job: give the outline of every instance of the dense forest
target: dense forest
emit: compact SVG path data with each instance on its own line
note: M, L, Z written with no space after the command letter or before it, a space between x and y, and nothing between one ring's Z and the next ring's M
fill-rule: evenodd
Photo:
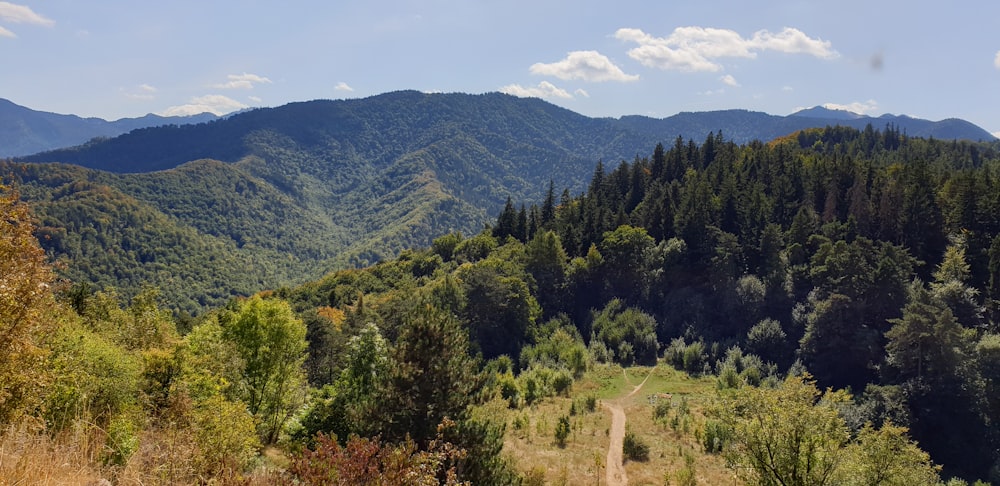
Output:
M111 289L54 279L36 237L45 237L13 190L3 191L0 250L0 321L9 329L0 342L0 419L6 427L0 440L30 480L31 464L79 476L148 483L323 484L536 484L504 450L508 422L487 405L520 411L566 393L590 371L604 367L670 365L693 376L715 376L718 395L696 433L706 454L721 455L745 484L961 484L977 480L1000 481L999 429L1000 397L1000 153L994 144L911 138L892 126L879 130L836 127L802 131L777 140L738 145L713 132L701 143L682 139L611 167L598 162L586 190L576 194L551 184L540 201L508 201L492 225L477 234L448 233L369 267L339 271L301 286L283 287L233 300L195 318L176 318L153 286L124 301ZM555 425L556 444L565 441L570 419Z
M302 285L338 268L362 267L395 257L402 249L427 247L434 237L450 232L477 233L494 218L508 196L517 201L542 201L549 181L574 193L585 189L596 162L627 160L677 136L700 138L719 129L732 141L770 140L803 128L832 124L899 123L905 133L951 139L993 140L986 131L960 120L927 121L908 117L867 118L816 108L785 117L743 110L680 114L662 119L644 117L590 118L539 100L492 93L480 95L402 91L353 100L317 100L239 113L208 123L141 128L114 138L97 138L85 144L0 162L0 177L12 179L44 228L43 249L58 261L57 275L98 288L114 285L126 300L138 295L144 286L157 286L172 309L195 315L224 304L230 298L276 287Z

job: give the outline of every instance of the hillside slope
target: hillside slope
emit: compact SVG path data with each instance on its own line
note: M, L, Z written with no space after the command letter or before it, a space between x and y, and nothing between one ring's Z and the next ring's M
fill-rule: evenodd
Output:
M516 201L541 201L551 180L557 190L581 191L599 160L610 166L647 155L658 142L670 146L678 136L699 141L718 131L735 141L786 135L804 125L825 123L821 118L781 117L739 110L681 115L661 120L639 117L592 119L542 101L499 94L429 94L405 91L354 100L304 102L246 112L208 123L142 128L112 139L95 140L82 146L37 154L0 165L0 174L14 174L26 196L51 233L41 242L54 257L66 261L65 276L103 286L117 283L127 297L143 283L170 288L170 275L206 271L186 267L221 262L221 274L240 273L229 281L213 277L214 296L206 302L199 285L179 285L165 296L191 310L239 294L304 282L337 268L367 264L396 255L402 249L428 245L434 237L453 231L474 234L491 222L509 196ZM207 260L171 258L176 241L186 241ZM99 253L82 243L71 244L85 226L98 231ZM136 229L122 208L143 214L142 226ZM140 259L116 248L128 246L149 253ZM100 204L90 204L97 193L111 199ZM160 231L183 233L184 237L159 235ZM134 231L150 232L140 238Z

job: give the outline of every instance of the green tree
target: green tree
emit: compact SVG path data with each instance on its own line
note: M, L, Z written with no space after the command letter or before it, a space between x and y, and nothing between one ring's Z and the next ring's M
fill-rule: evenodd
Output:
M922 450L907 435L907 429L887 423L877 430L868 423L857 433L857 438L846 448L844 465L841 469L838 483L847 486L934 486L940 484L939 466L935 466L926 452Z
M571 431L569 416L564 415L559 418L555 428L555 438L557 445L561 448L565 448L567 440Z
M537 289L537 300L545 314L551 317L562 307L561 303L564 298L568 258L556 233L552 231L545 231L537 234L525 247L525 269L534 279Z
M353 434L368 435L378 433L383 423L383 418L378 415L379 402L386 390L390 362L388 344L374 323L369 323L356 335L352 337L347 345L345 364L337 380L314 393L307 411L301 421L303 429L295 432L299 438L309 442L320 432L342 438L346 438Z
M240 381L237 385L240 397L246 402L249 411L259 420L259 431L264 443L274 443L287 420L303 400L305 378L302 366L307 346L305 339L306 327L294 314L287 301L277 299L265 299L259 296L255 296L238 304L235 310L221 313L218 318L222 329L222 338L232 343L242 363Z
M468 335L454 315L444 312L426 303L416 301L402 318L399 338L393 350L386 395L381 399L379 411L386 423L384 433L389 440L397 441L409 436L422 446L437 435L437 426L446 419L461 422L465 417L475 391L479 386L478 365L468 354L469 344Z
M505 354L516 359L526 339L528 330L535 321L540 311L537 302L530 292L525 280L520 275L511 275L503 262L492 257L484 261L462 269L458 276L463 284L466 303L462 315L469 327L472 339L487 360Z
M841 388L849 385L862 386L874 377L871 364L881 359L881 352L878 332L864 325L862 308L849 297L839 294L831 294L828 298L816 303L807 317L805 333L800 342L800 353L805 366L815 374L819 382L825 385Z
M644 229L627 225L623 225L612 231L604 233L598 248L604 259L604 274L608 284L607 288L609 295L620 298L633 305L640 304L648 292L649 283L648 270L655 242Z
M624 302L618 299L614 299L605 306L600 312L596 313L593 319L593 329L594 339L598 340L614 353L616 362L626 365L630 365L634 362L644 365L655 364L659 345L656 334L656 322L653 317L634 307L625 307Z
M891 320L892 328L885 334L888 341L886 345L887 362L898 374L898 380L902 382L911 379L928 380L936 384L953 378L966 359L971 349L971 332L962 328L954 317L950 309L934 301L929 292L920 281L914 281L911 286L909 300L905 307L901 318Z
M836 483L837 470L843 460L842 450L849 438L848 430L838 411L838 406L849 399L845 393L828 391L822 394L809 377L790 376L776 389L745 387L737 389L731 397L724 402L722 416L734 432L724 454L739 476L749 484L767 486L818 486Z

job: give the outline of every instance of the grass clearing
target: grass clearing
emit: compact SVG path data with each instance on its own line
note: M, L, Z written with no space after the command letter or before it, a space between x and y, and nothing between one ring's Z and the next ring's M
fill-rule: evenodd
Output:
M635 367L625 368L615 365L598 365L575 382L568 397L549 398L520 410L506 410L507 422L505 449L516 461L518 466L524 473L544 479L545 484L605 485L605 464L609 443L610 414L600 406L600 400L617 400L623 408L627 417L626 428L649 447L649 460L645 462L626 461L625 467L631 485L684 484L681 480L692 469L698 485L739 485L721 457L704 453L700 442L705 407L716 397L716 381L714 377L693 378L662 363L655 367ZM560 417L570 414L571 406L577 414L570 416L571 432L563 449L557 446L554 431ZM667 412L658 419L654 418L655 405L669 402L669 408L660 407ZM586 411L586 397L597 397L598 403L593 412ZM623 398L645 379L644 387L631 397Z

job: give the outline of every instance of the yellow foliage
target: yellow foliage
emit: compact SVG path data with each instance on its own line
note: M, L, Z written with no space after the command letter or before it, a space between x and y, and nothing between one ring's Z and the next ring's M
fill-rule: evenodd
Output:
M317 314L329 320L338 331L342 331L342 326L346 318L346 314L340 309L327 306L322 306L317 308Z
M30 221L27 207L19 201L18 194L0 184L0 424L7 424L19 418L28 409L37 404L47 381L47 374L43 365L46 353L39 343L52 325L43 311L52 305L52 293L49 287L53 277L44 260L44 254L33 234L34 226Z

